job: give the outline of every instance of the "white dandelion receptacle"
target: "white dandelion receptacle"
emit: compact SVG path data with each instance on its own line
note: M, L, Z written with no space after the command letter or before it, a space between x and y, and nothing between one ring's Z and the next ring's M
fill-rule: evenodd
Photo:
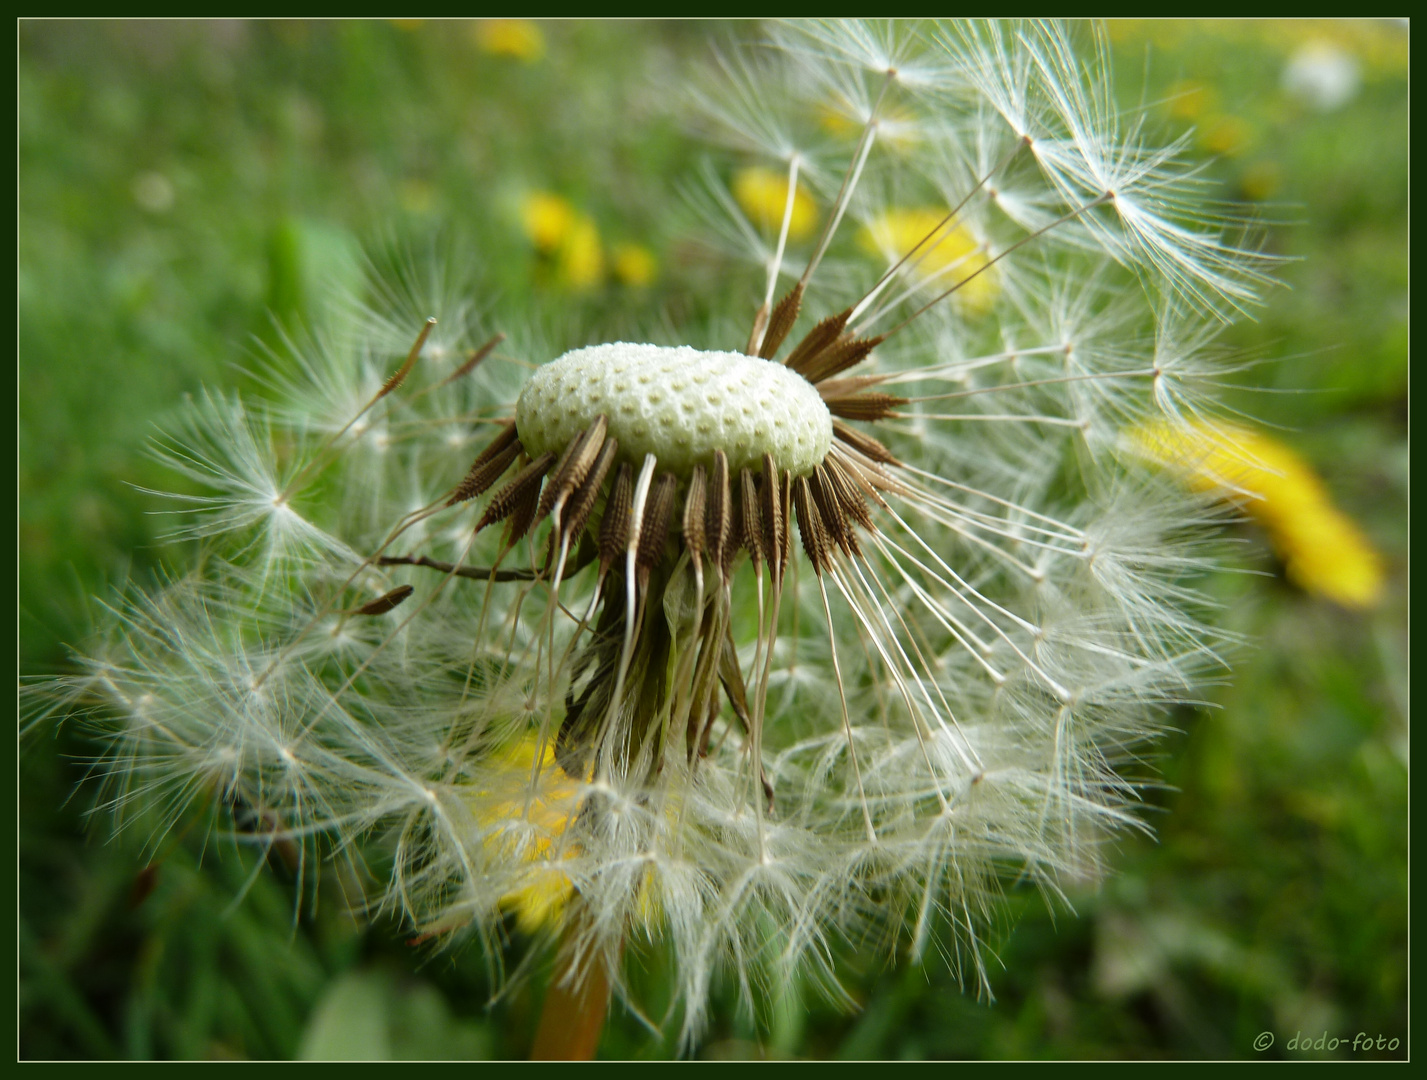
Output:
M634 461L652 452L669 469L686 476L694 464L712 465L714 451L723 450L734 471L758 462L768 452L779 468L804 476L826 455L832 436L831 414L810 384L794 371L739 353L620 343L574 350L537 370L524 385L517 403L516 420L521 440L535 454L562 447L603 413L608 419L609 433Z
M1101 839L1135 823L1136 781L1118 771L1156 731L1155 709L1180 699L1216 651L1185 577L1199 571L1197 505L1117 457L1118 432L1147 418L1176 423L1210 410L1213 325L1252 300L1269 264L1184 205L1195 196L1192 172L1121 125L1103 86L1060 28L819 23L774 28L771 51L724 61L735 88L701 96L708 126L742 158L780 169L784 206L760 217L710 178L711 249L750 266L762 303L723 350L615 342L539 357L438 309L442 349L428 346L429 324L406 357L370 344L313 360L291 398L262 410L210 395L168 447L168 461L214 493L193 500L192 527L215 551L192 575L124 607L115 643L66 686L76 699L101 698L116 803L214 789L301 844L382 842L393 855L382 903L431 939L479 938L498 954L510 924L556 933L581 963L619 986L627 940L660 940L670 956L684 1044L698 1037L720 971L749 994L795 964L834 978L838 940L898 940L919 958L938 935L960 935L976 981L985 981L978 936L1007 873L1047 884L1095 872ZM895 219L929 223L920 238L887 255L890 192L906 190L926 204ZM803 184L824 199L820 227L791 230ZM494 365L535 367L496 408ZM800 115L835 119L817 139L797 134ZM473 461L452 457L471 438L484 445Z

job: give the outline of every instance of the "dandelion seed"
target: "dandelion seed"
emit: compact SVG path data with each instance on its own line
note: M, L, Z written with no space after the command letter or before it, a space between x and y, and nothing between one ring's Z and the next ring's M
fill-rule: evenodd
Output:
M1096 872L1103 839L1135 826L1136 776L1118 772L1156 732L1155 707L1179 699L1218 646L1185 579L1205 566L1191 540L1205 515L1168 483L1122 471L1110 432L1201 415L1214 366L1186 311L1224 318L1251 300L1268 267L1191 197L1188 171L1122 120L1061 29L822 23L777 28L772 49L720 59L724 88L693 95L739 159L707 180L714 228L751 262L753 309L672 345L628 340L517 356L459 318L439 369L413 337L432 310L411 316L404 341L312 376L321 405L280 404L256 423L238 403L209 398L167 455L209 488L189 529L222 553L162 594L120 608L116 646L66 689L109 703L113 802L159 801L175 819L197 792L219 788L263 807L275 834L353 845L366 836L391 836L391 878L376 899L428 940L474 936L498 951L508 916L559 941L558 977L539 1045L560 1050L555 1008L578 1009L563 1049L592 1052L609 994L626 994L625 943L640 937L666 942L677 988L668 1017L686 1048L700 1036L716 978L754 995L773 927L783 970L799 965L835 986L834 949L842 939L900 941L916 956L950 935L973 980L987 981L979 935L1007 871L1045 886ZM575 288L604 274L597 232L564 199L536 194L522 208L528 236ZM839 146L814 145L798 125L831 109L860 121ZM876 258L842 227L849 214L867 223Z

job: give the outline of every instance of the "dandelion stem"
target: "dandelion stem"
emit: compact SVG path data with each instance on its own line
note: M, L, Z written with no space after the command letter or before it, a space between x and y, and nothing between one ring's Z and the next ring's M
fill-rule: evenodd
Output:
M606 1019L610 997L610 982L603 955L598 949L580 940L586 919L577 917L570 920L560 954L557 971L548 989L530 1056L532 1060L593 1060Z

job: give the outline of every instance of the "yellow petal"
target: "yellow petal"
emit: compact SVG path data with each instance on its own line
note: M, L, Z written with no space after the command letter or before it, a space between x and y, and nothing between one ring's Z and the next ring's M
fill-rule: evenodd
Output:
M569 876L563 872L552 868L532 868L530 883L506 894L500 902L502 908L515 913L519 927L527 933L533 934L560 917L574 889Z
M1335 507L1317 474L1295 451L1264 434L1229 424L1159 422L1138 426L1127 433L1129 444L1152 461L1179 469L1192 489L1218 495L1240 506L1264 527L1290 578L1301 587L1348 607L1367 608L1379 601L1385 581L1381 558L1354 523Z
M556 762L552 744L545 744L533 799L529 798L531 777L536 751L536 737L530 733L513 743L490 753L482 782L468 792L465 801L475 820L485 831L484 845L494 852L525 864L519 876L520 883L500 898L501 907L515 913L521 928L531 933L560 916L574 886L555 856L556 844L580 810L583 785L568 777ZM559 847L559 858L570 858L580 853L569 844ZM501 824L521 822L522 829L502 830Z

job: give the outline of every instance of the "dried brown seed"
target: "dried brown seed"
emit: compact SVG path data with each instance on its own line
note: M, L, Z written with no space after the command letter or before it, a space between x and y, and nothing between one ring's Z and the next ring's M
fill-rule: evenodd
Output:
M526 535L536 520L541 484L537 481L521 490L516 497L516 502L507 520L503 544L508 548L512 547Z
M863 494L870 498L872 502L885 509L887 505L880 492L884 491L903 492L904 488L883 466L875 462L855 457L843 451L834 449L834 453L828 454L830 459L835 456L844 473Z
M663 557L677 486L677 479L672 473L664 472L656 479L647 498L640 531L636 556L636 566L646 571L656 565Z
M748 550L751 561L756 571L764 557L763 534L756 487L752 471L744 468L740 474L741 503L740 524L740 543Z
M376 396L378 400L399 388L406 378L414 365L428 337L431 330L438 322L433 316L426 321L402 366L388 379Z
M854 309L850 307L842 312L824 319L814 326L799 343L784 361L785 365L800 373L826 349L836 341L842 333Z
M884 393L867 393L826 402L827 406L833 415L844 419L867 422L873 422L886 418L898 408L908 403L908 399Z
M705 520L705 530L712 561L720 570L721 575L726 576L732 560L734 545L730 543L733 521L733 502L731 494L729 469L725 453L718 449L714 455L714 465Z
M446 505L450 506L476 497L483 493L500 477L523 448L519 440L515 422L511 420L505 424L502 430L476 458L466 476L456 488Z
M705 517L707 506L707 489L704 468L697 464L692 471L685 498L682 528L685 547L696 564L701 557L706 546Z
M537 512L537 520L543 519L560 499L566 499L583 481L603 446L608 426L606 417L601 413L588 428L572 439L560 461L554 469L551 482L547 484Z
M572 544L582 535L618 450L618 439L607 439L580 487L568 503L562 522L562 531Z
M530 492L535 492L535 501L531 507L531 516L538 505L538 496L544 476L555 464L554 452L547 452L529 463L493 496L476 528L477 533L489 525L506 519L522 506Z
M377 560L377 566L406 565L428 568L456 577L499 583L536 580L537 572L525 568L513 569L467 566L431 559L425 556L380 556Z
M759 305L744 352L747 356L755 356L758 343L767 326L769 315L768 303Z
M494 458L473 469L447 502L448 506L477 497L490 488L507 470L510 466L524 451L523 445L517 440Z
M539 504L538 513L542 519L548 513L555 497L558 480L581 445L585 431L581 431L571 438L560 453L550 473L552 481L545 485L544 492Z
M758 354L761 358L770 359L774 357L798 318L804 292L804 285L800 281L776 305L768 322L768 327Z
M398 586L378 598L351 611L352 615L378 616L389 612L398 606L408 598L414 590L410 584L404 584Z
M601 523L600 542L600 578L604 577L613 564L627 549L632 512L633 480L631 466L626 462L621 465Z
M820 382L816 387L823 400L827 402L849 397L882 383L886 377L879 375L865 375L838 379L832 379Z
M830 498L850 522L869 531L876 529L866 502L854 479L848 475L846 467L837 455L829 455L821 467L821 478Z
M784 514L786 509L781 480L776 466L771 455L764 453L763 460L760 513L764 554L775 577L781 576L787 555Z
M806 478L798 478L793 489L793 502L803 547L815 572L820 575L828 564L829 550L828 537L813 499L810 495L809 485Z
M747 699L747 690L738 661L736 648L732 639L731 630L727 627L719 656L719 678L735 714L746 732L752 732L751 714Z
M857 429L852 428L834 418L833 425L835 437L870 460L880 464L899 465L899 461L879 440Z
M468 374L482 361L501 343L506 339L506 334L500 332L477 349L471 351L466 360L445 379L441 385L445 385L458 380Z
M828 537L848 556L857 556L861 554L851 519L843 506L825 468L819 465L809 481L810 491Z
M845 334L815 358L805 363L802 373L810 382L819 383L860 363L875 348L885 340L885 335L860 339Z

